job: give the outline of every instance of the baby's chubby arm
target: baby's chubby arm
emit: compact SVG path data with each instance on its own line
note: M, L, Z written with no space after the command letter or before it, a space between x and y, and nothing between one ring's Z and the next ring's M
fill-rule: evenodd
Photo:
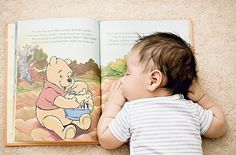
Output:
M97 127L98 137L99 141L101 146L106 149L114 149L122 145L125 142L122 142L116 139L113 135L108 127L109 123L115 118L116 114L120 111L126 100L122 93L121 88L122 84L120 80L116 80L118 81L113 82L112 86L111 86L108 98L108 101L105 106L102 114L98 123L98 129Z
M190 86L188 94L189 99L194 100L192 101L196 102L205 109L211 109L209 110L213 111L213 121L210 127L207 131L203 136L210 138L217 138L224 135L226 131L226 121L222 108L217 104L207 95L206 94L201 87L197 79L194 79L191 86Z

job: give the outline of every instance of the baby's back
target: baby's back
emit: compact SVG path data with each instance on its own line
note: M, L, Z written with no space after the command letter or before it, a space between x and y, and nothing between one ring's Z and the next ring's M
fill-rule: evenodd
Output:
M202 154L201 139L201 133L203 134L209 128L211 121L212 114L208 111L204 111L200 106L190 101L184 99L182 95L177 94L169 97L162 97L143 99L133 101L126 103L127 108L129 113L130 121L130 134L131 132L130 144L131 154L178 154Z

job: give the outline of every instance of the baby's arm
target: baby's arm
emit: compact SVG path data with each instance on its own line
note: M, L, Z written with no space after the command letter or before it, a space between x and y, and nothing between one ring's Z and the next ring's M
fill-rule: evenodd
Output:
M97 130L98 134L98 138L101 146L107 149L114 149L122 145L125 142L122 142L116 139L113 135L108 127L109 123L114 119L116 115L121 109L125 101L125 99L121 91L121 82L118 80L113 83L111 87L110 92L108 99L108 101L105 106L102 114L99 121Z
M192 84L189 89L188 97L195 102L196 102L205 109L210 109L213 113L213 121L210 127L207 131L203 136L210 138L217 138L224 135L226 131L226 122L224 114L222 108L217 104L204 92L199 83L197 79L196 79L194 80L193 80Z

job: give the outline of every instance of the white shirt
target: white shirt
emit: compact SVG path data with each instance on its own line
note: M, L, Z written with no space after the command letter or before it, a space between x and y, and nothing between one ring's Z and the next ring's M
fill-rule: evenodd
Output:
M198 155L203 154L201 145L202 143L201 136L207 131L211 124L213 120L213 111L204 109L201 106L189 100L184 99L183 95L179 94L174 94L176 95L165 97L160 97L140 99L126 102L121 110L111 122L109 125L109 128L112 133L119 141L124 142L128 141L130 138L130 151L131 155L162 154L191 154L189 155L196 154Z

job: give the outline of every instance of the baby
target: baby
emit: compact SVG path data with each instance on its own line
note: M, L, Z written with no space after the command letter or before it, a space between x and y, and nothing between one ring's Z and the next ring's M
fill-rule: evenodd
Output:
M171 33L157 33L144 37L139 40L131 50L127 58L127 72L123 77L112 84L106 105L98 124L98 138L101 146L107 149L113 149L118 147L130 140L130 154L149 154L199 154L203 154L201 135L210 138L216 138L222 136L226 131L226 121L221 107L214 102L210 98L201 88L197 80L196 64L193 52L188 44L178 36Z

